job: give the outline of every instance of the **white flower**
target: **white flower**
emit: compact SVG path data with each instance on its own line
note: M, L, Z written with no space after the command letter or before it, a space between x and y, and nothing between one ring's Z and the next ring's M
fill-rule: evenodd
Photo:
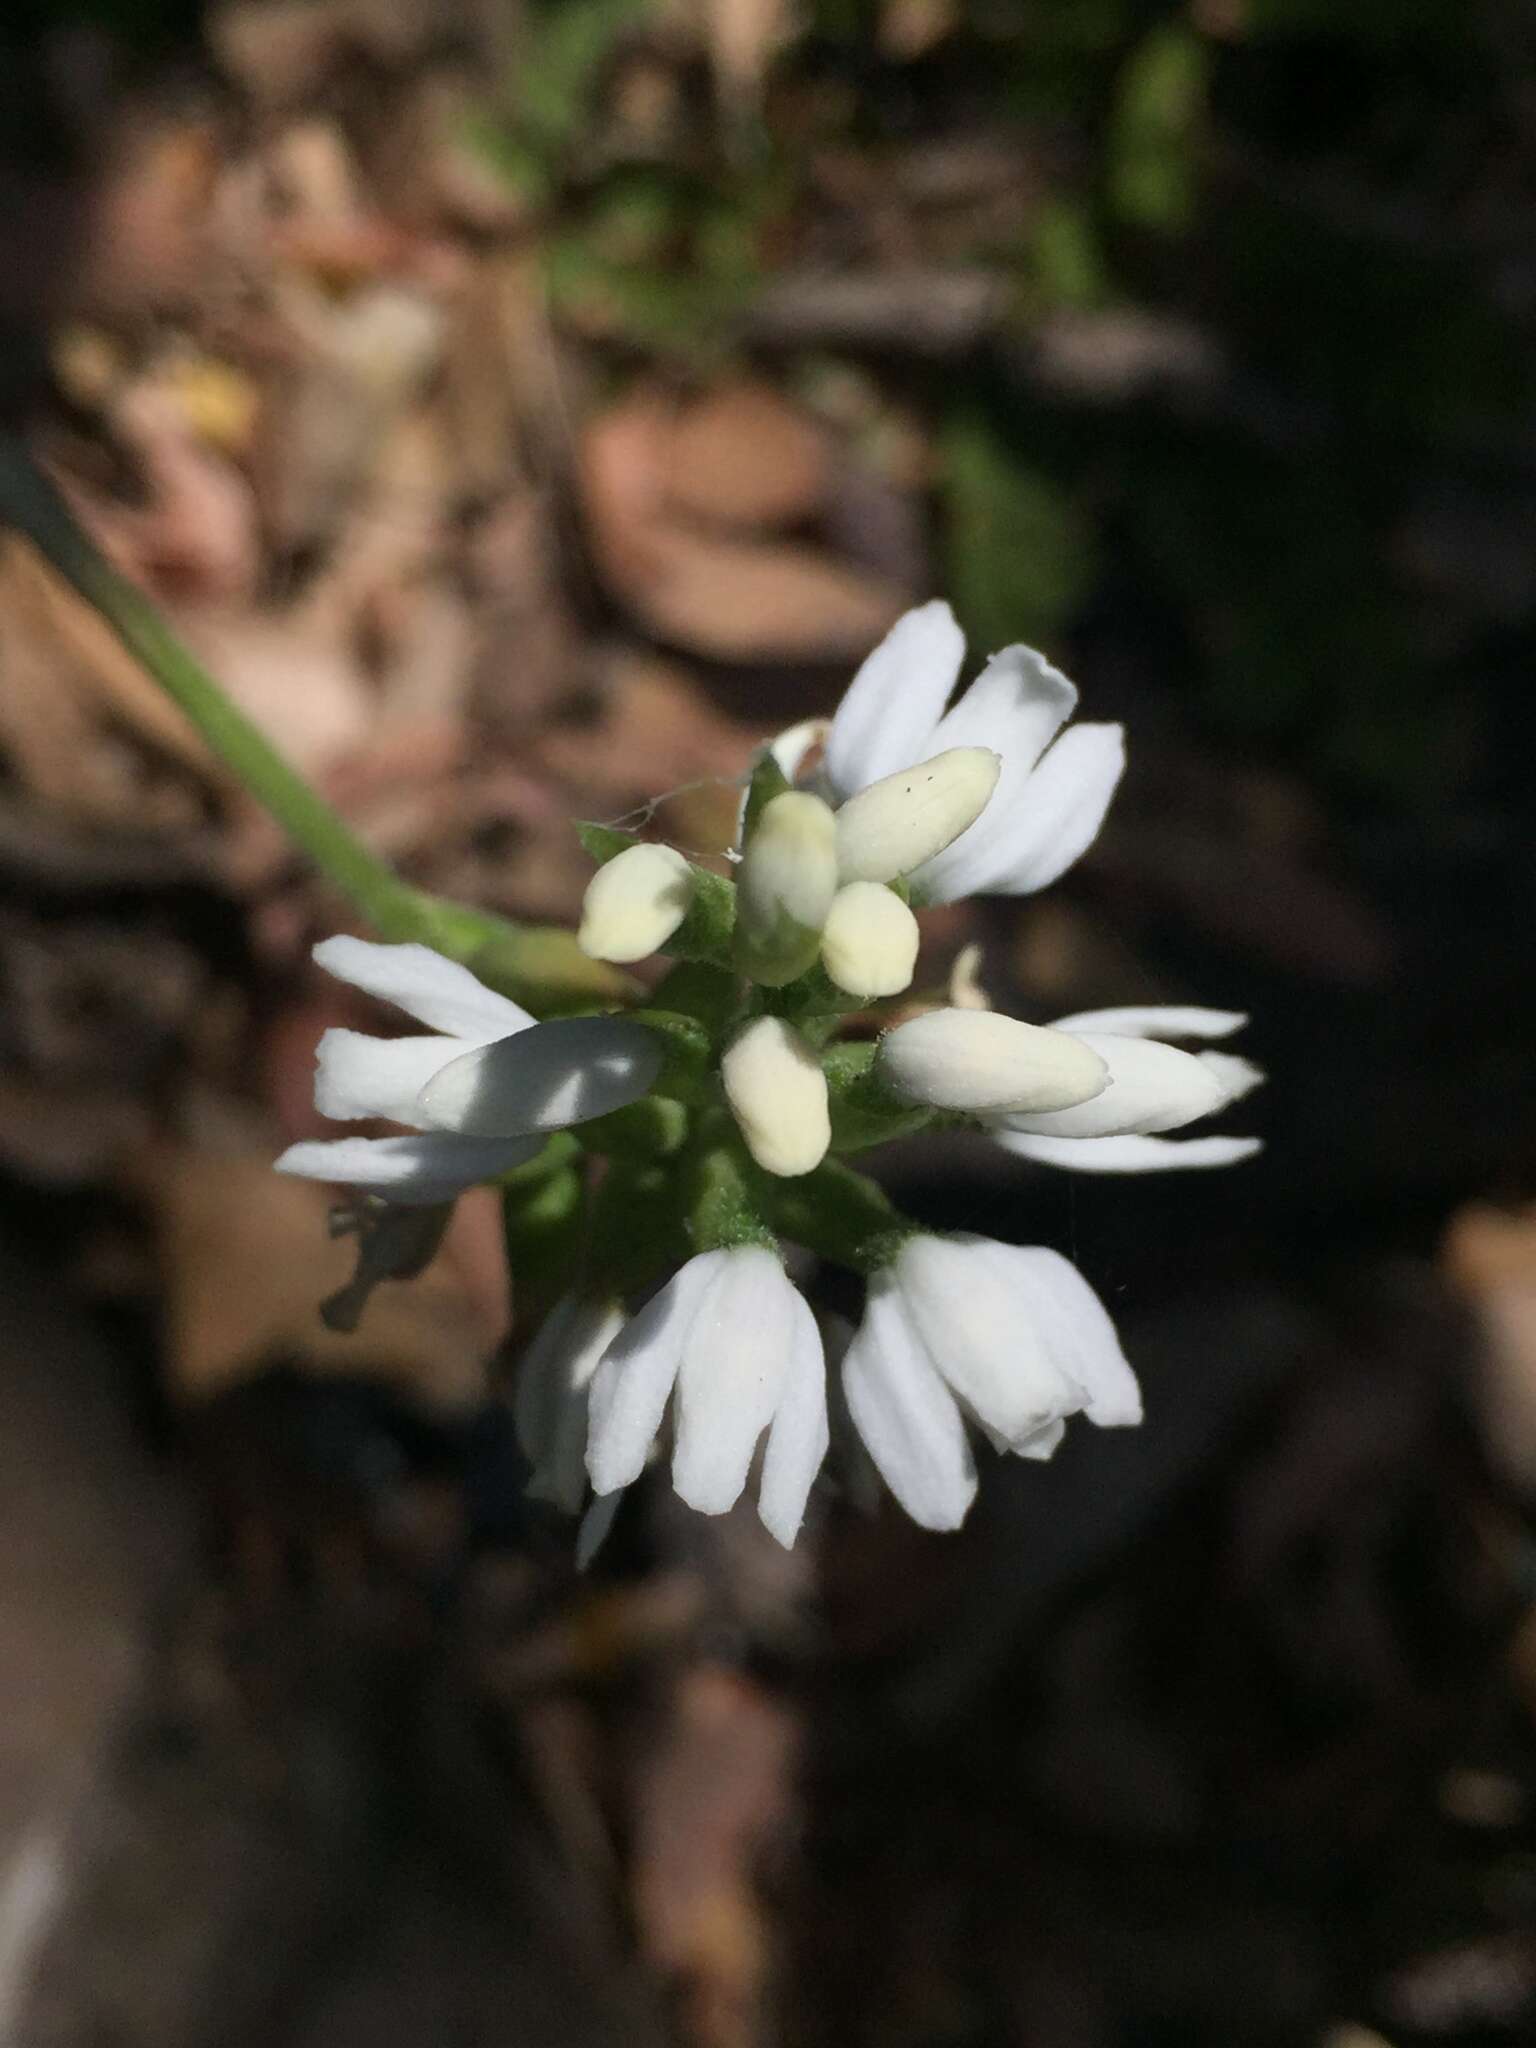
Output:
M1057 1020L1051 1029L1069 1034L1102 1058L1109 1074L1108 1086L1091 1101L1049 1112L1006 1112L988 1120L999 1143L1010 1151L1035 1161L1085 1171L1128 1172L1224 1166L1251 1156L1262 1147L1259 1138L1218 1136L1175 1141L1150 1134L1173 1130L1229 1106L1262 1082L1262 1071L1244 1058L1211 1050L1192 1054L1159 1041L1167 1037L1218 1038L1231 1034L1247 1021L1245 1014L1185 1006L1145 1006L1080 1013Z
M1096 837L1124 765L1123 735L1118 724L1080 724L1062 732L1077 703L1076 687L1034 651L1018 644L997 653L946 713L965 653L964 638L947 603L935 601L907 613L859 668L830 725L821 774L836 800L844 803L875 782L953 748L988 748L1002 758L996 788L976 821L911 875L919 900L937 904L979 893L1028 894L1043 888L1070 867ZM802 726L775 743L775 756L790 775L813 743L812 729Z
M907 1100L965 1113L997 1114L1017 1109L1060 1110L1098 1096L1107 1084L1108 1070L1102 1057L1080 1038L987 1011L947 1007L927 1012L887 1032L878 1044L877 1071L889 1086Z
M722 1514L734 1505L746 1483L758 1439L768 1431L759 1495L759 1516L784 1547L792 1546L828 1442L824 1357L815 1320L773 1251L761 1245L709 1251L691 1259L610 1344L591 1383L587 1466L595 1492L606 1497L639 1478L671 1400L673 1405L673 1485L686 1504L705 1514Z
M821 960L827 974L839 989L866 1000L897 995L911 984L920 942L920 930L911 909L891 890L878 882L854 881L841 888L833 900L821 936Z
M843 1360L843 1387L851 1418L887 1484L913 1520L934 1530L959 1527L975 1494L976 1476L966 1424L979 1425L997 1448L1030 1458L1049 1458L1062 1438L1066 1418L1080 1410L1103 1427L1140 1422L1140 1392L1107 1313L1087 1283L1067 1260L1049 1249L1009 1247L981 1237L917 1235L870 1281L865 1317Z
M694 897L694 873L683 855L669 846L646 843L630 846L602 866L589 882L584 898L577 945L591 958L627 965L653 954L672 937L684 920Z
M412 1127L408 1135L304 1142L291 1146L276 1162L278 1171L344 1184L398 1203L435 1204L450 1201L470 1185L498 1177L535 1156L549 1131L614 1110L644 1093L659 1072L663 1052L654 1035L621 1016L564 1019L538 1025L520 1006L484 987L467 969L420 945L383 945L337 936L315 947L314 959L334 976L396 1005L430 1029L428 1034L387 1040L345 1029L327 1030L317 1050L316 1108L334 1120L381 1119Z
M589 1385L605 1351L625 1325L624 1312L612 1302L568 1293L553 1306L524 1355L518 1371L514 1400L514 1421L520 1443L534 1469L527 1488L529 1495L549 1500L573 1515L580 1511L587 1491L586 1454Z
M831 1137L828 1089L824 1072L813 1050L793 1027L779 1018L760 1017L745 1025L735 1036L720 1061L721 1079L729 1105L752 1157L763 1170L778 1177L796 1177L813 1171L826 1154Z

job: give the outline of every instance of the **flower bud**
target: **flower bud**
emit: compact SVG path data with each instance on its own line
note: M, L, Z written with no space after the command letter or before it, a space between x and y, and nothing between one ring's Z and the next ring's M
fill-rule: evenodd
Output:
M980 817L996 785L1001 766L1000 756L986 747L960 747L870 784L848 800L836 814L838 867L841 879L888 882L917 868L951 844Z
M946 1109L976 1113L1067 1108L1098 1096L1108 1083L1108 1067L1096 1052L1068 1033L1027 1024L992 1011L947 1009L930 1012L895 1028L880 1041L879 1072L899 1095Z
M590 958L616 963L631 963L654 953L672 937L687 915L694 892L693 873L687 860L673 848L657 844L634 844L601 867L589 883L584 900L577 943Z
M888 887L872 881L855 881L841 888L834 899L822 933L820 957L831 981L849 994L868 999L895 995L911 985L920 937L916 918L906 904Z
M760 983L779 987L797 978L815 960L822 928L837 885L837 827L829 805L806 792L786 791L767 803L747 844L737 874L736 959L742 971Z
M739 1032L721 1059L721 1075L727 1099L753 1159L765 1171L784 1178L807 1174L821 1162L831 1141L827 1083L815 1053L783 1019L762 1016Z

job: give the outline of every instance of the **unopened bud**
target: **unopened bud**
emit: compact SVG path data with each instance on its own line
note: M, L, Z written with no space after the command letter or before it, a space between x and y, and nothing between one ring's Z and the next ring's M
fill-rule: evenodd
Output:
M944 1008L897 1026L881 1040L878 1066L888 1085L907 1099L957 1111L979 1113L1067 1108L1098 1096L1108 1084L1108 1067L1095 1051L1065 1032L1031 1025L995 1012Z
M788 790L765 805L745 849L737 874L736 958L741 969L755 981L780 987L797 978L816 958L821 931L837 885L837 825L829 805L809 793Z
M957 839L981 815L995 788L1001 766L1000 756L986 747L953 748L927 761L873 783L850 798L836 814L839 873L842 879L888 882L919 867Z
M679 929L690 907L695 886L688 861L672 847L647 843L631 846L600 868L587 885L577 943L590 958L616 963L631 963L654 953Z
M894 995L911 985L920 938L916 917L900 897L881 883L855 880L838 891L828 914L821 938L821 958L829 978L846 993L869 999Z
M822 1161L831 1140L827 1084L819 1062L808 1044L782 1019L762 1017L739 1032L721 1059L721 1075L727 1099L752 1157L764 1171L784 1178L808 1174Z

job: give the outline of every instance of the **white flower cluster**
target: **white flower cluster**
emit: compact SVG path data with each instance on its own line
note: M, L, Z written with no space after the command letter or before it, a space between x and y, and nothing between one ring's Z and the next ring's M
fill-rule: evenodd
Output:
M1096 836L1124 764L1119 726L1069 723L1078 693L1041 655L1017 645L997 653L949 709L965 647L949 607L935 602L906 615L862 666L832 720L783 734L753 775L734 887L667 847L606 835L577 936L592 959L627 964L666 950L679 961L643 1011L535 1020L430 949L332 938L315 955L327 970L414 1016L431 1034L385 1040L338 1030L321 1039L316 1103L326 1116L404 1124L409 1134L293 1145L280 1169L351 1186L386 1203L442 1205L471 1184L537 1168L552 1132L583 1125L607 1168L595 1190L585 1258L524 1357L515 1410L537 1492L585 1519L588 1550L660 1444L669 1443L674 1488L704 1514L731 1508L758 1465L758 1512L780 1543L793 1543L829 1445L827 1371L818 1320L783 1267L784 1238L863 1273L868 1306L840 1366L847 1414L888 1487L915 1521L938 1530L959 1525L977 1487L970 1432L1027 1459L1049 1458L1073 1413L1109 1427L1140 1421L1140 1393L1106 1310L1080 1274L1053 1250L922 1232L841 1156L933 1122L982 1130L1009 1152L1053 1166L1115 1172L1231 1164L1258 1149L1256 1138L1165 1136L1236 1101L1261 1078L1245 1059L1170 1043L1227 1038L1245 1019L1198 1007L1116 1008L1029 1025L962 998L943 1006L910 998L879 1036L839 1037L843 1017L906 994L917 964L919 907L981 892L1029 894L1058 877ZM653 1093L678 1112L639 1161L612 1134L615 1115ZM650 1268L630 1275L595 1218L605 1202L653 1252ZM654 1289L632 1316L620 1296Z

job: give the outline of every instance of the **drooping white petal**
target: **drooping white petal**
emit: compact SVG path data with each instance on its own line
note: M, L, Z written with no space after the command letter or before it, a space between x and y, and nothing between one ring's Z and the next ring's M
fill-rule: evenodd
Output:
M837 708L827 740L825 762L827 776L838 797L846 798L868 784L916 762L933 750L927 744L954 686L966 648L963 635L947 602L935 601L907 612L862 664Z
M676 1380L687 1332L701 1300L713 1285L726 1254L718 1251L691 1258L608 1345L590 1384L587 1468L595 1492L606 1495L634 1482L644 1468Z
M532 1496L549 1499L572 1515L580 1511L587 1486L585 1464L588 1388L602 1357L625 1323L623 1312L612 1302L567 1294L550 1311L519 1365L513 1405L514 1422L520 1444L534 1468L527 1490Z
M1231 1035L1248 1022L1248 1013L1212 1009L1193 1005L1118 1006L1052 1019L1052 1028L1074 1032L1100 1032L1123 1036L1173 1040L1186 1037L1219 1038Z
M796 1291L788 1365L767 1440L760 1485L759 1516L769 1532L785 1548L792 1547L802 1524L809 1495L826 1453L829 1440L825 1362L820 1332L809 1306Z
M674 1415L673 1485L680 1497L699 1512L718 1515L733 1506L744 1487L757 1442L775 1412L788 1374L800 1300L777 1255L766 1247L750 1246L727 1251L708 1292L701 1299L684 1336Z
M1086 1414L1099 1426L1129 1426L1142 1421L1140 1388L1121 1348L1114 1324L1098 1295L1070 1261L1045 1247L1004 1247L1017 1278L1021 1299L1027 1301L1029 1318L1057 1366L1083 1391Z
M1205 1063L1215 1055L1192 1055L1156 1040L1084 1032L1071 1037L1102 1057L1109 1072L1109 1085L1093 1100L1046 1112L1003 1113L997 1120L1007 1128L1055 1137L1082 1138L1143 1134L1175 1129L1224 1106L1230 1099L1230 1060L1215 1072Z
M976 826L911 878L916 898L929 903L950 902L976 893L1031 894L1051 884L1081 856L1097 835L1124 767L1123 731L1117 724L1073 725L1060 735L1018 789L1002 785Z
M429 1132L375 1139L355 1137L331 1141L305 1141L289 1147L275 1162L276 1170L301 1177L349 1185L403 1204L433 1204L449 1201L473 1185L500 1177L535 1156L543 1139L461 1137Z
M1006 1150L1038 1163L1069 1170L1102 1173L1125 1173L1224 1167L1247 1159L1262 1149L1262 1140L1255 1137L1213 1136L1181 1140L1139 1135L1089 1138L1064 1138L997 1129L992 1135Z
M1031 1437L1011 1446L1012 1454L1036 1461L1048 1461L1064 1439L1067 1425L1063 1419L1047 1425Z
M429 1028L475 1043L508 1036L529 1027L535 1020L517 1004L485 987L468 969L421 944L382 945L345 935L322 940L312 951L317 964L337 978L399 1008Z
M664 1051L659 1039L641 1025L620 1015L557 1019L465 1053L445 1065L420 1093L415 1116L424 1127L489 1137L555 1129L586 1121L624 1106L645 1093L660 1071Z
M1018 783L1022 783L1077 705L1078 689L1037 651L1017 643L995 653L939 724L933 738L933 750L958 746L987 746L1001 753Z
M910 1100L956 1111L992 1114L1028 1107L1054 1111L1092 1099L1105 1089L1110 1073L1106 1061L1081 1038L1036 1027L992 1011L950 1008L928 1012L892 1029L881 1039L876 1063L879 1074L896 1092Z
M864 1317L843 1362L843 1388L850 1416L873 1461L901 1506L920 1526L951 1531L962 1524L976 1491L976 1471L960 1410L914 1331L893 1279L887 1271L872 1278Z
M1012 1446L1031 1438L1083 1404L1077 1381L1067 1377L1056 1353L1037 1330L1033 1313L1032 1271L1019 1250L976 1235L948 1239L920 1233L907 1241L893 1267L904 1303L928 1355L965 1408L989 1430Z
M414 1036L388 1040L335 1027L323 1032L316 1051L315 1107L322 1115L339 1121L378 1117L414 1126L416 1099L422 1089L446 1064L464 1052L464 1041L442 1035Z

